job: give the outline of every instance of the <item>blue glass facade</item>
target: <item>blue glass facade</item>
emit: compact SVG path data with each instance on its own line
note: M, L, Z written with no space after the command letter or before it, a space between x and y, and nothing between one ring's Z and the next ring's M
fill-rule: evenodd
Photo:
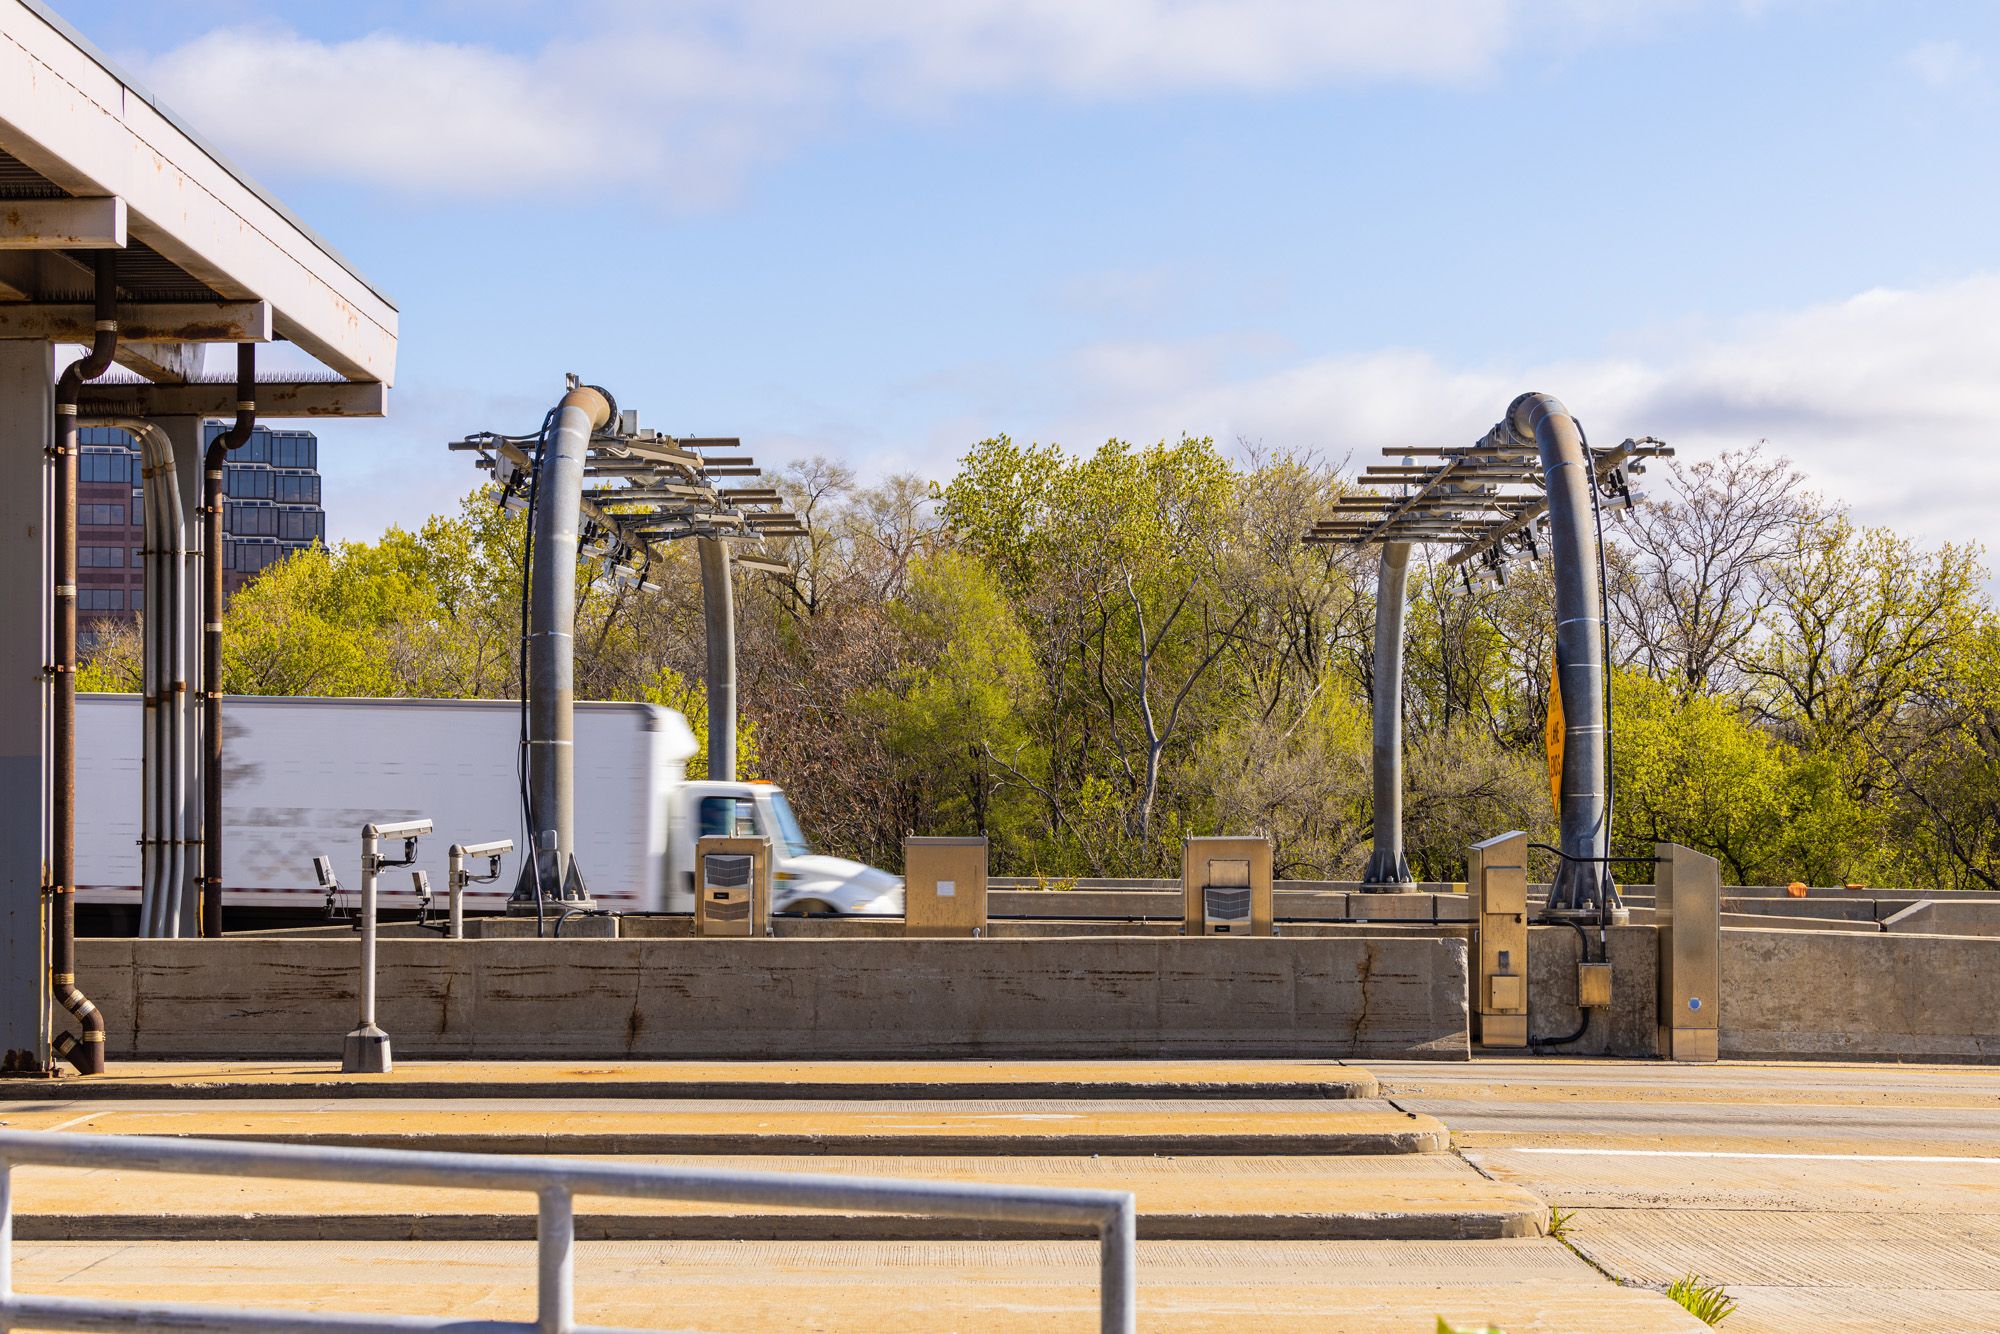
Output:
M316 437L312 432L258 426L245 446L228 454L224 472L224 577L226 590L233 591L265 567L326 537ZM87 427L80 430L78 542L79 611L85 624L134 614L142 610L143 478L140 454L130 436L116 428ZM204 446L226 427L212 421L204 426ZM200 498L188 495L183 502L192 511Z

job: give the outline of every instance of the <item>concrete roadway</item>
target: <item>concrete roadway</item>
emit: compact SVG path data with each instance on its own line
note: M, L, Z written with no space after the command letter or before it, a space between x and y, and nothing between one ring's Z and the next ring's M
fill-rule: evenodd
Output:
M1768 1064L1701 1066L1547 1059L1372 1065L1386 1102L1213 1096L1272 1089L1273 1070L1240 1069L1240 1087L1177 1100L1187 1084L1150 1070L1133 1097L1082 1105L987 1096L975 1108L882 1099L822 1108L754 1096L727 1109L737 1126L787 1132L754 1147L726 1143L702 1125L711 1111L656 1098L674 1072L653 1069L586 1115L600 1133L696 1133L709 1151L764 1152L773 1166L811 1166L797 1133L852 1118L819 1152L935 1155L904 1162L926 1175L973 1173L953 1156L987 1156L978 1176L1129 1175L1153 1221L1238 1212L1231 1239L1141 1241L1147 1329L1430 1329L1437 1314L1520 1330L1691 1328L1692 1321L1653 1292L1688 1271L1724 1284L1742 1305L1725 1330L2000 1329L2000 1067ZM1089 1243L1057 1241L830 1240L795 1235L791 1241L609 1240L584 1244L580 1284L594 1317L727 1328L1034 1329L1088 1327L1094 1259ZM323 1224L309 1241L33 1240L16 1243L22 1288L144 1291L163 1298L368 1305L373 1309L517 1310L524 1296L522 1243L503 1239L409 1242ZM0 1107L0 1121L53 1128L326 1137L438 1134L518 1136L519 1104L477 1109L452 1099L328 1098L309 1086L286 1098L246 1077L225 1100L29 1098ZM1328 1163L1344 1129L1377 1134L1394 1126L1447 1125L1456 1152L1498 1186L1524 1189L1568 1212L1567 1252L1549 1239L1304 1241L1336 1202L1367 1212L1377 1190L1435 1209L1451 1176L1432 1161L1411 1174L1384 1160ZM172 1237L198 1210L100 1173L77 1194L23 1172L23 1231L79 1209L153 1216L149 1237ZM218 1201L273 1225L265 1236L298 1236L286 1219L343 1214L331 1196L308 1208L272 1195ZM1160 1135L1200 1137L1207 1153L1241 1155L1189 1168L1144 1158ZM1075 1148L1094 1137L1118 1139L1133 1158L1090 1161ZM1109 1078L1111 1072L1064 1072L1064 1091ZM464 1216L488 1230L492 1209L470 1200ZM802 1087L824 1093L824 1072L801 1070ZM907 1074L884 1081L901 1093L927 1081ZM1286 1159L1302 1167L1284 1190Z
M1072 1062L877 1066L666 1063L580 1068L560 1063L418 1068L350 1090L323 1067L124 1067L103 1081L30 1090L0 1105L0 1124L49 1130L239 1135L267 1138L643 1152L671 1146L737 1165L933 1178L1098 1183L1134 1190L1140 1206L1141 1328L1178 1331L1430 1331L1439 1319L1528 1331L1691 1331L1701 1327L1655 1292L1618 1286L1539 1231L1547 1210L1535 1195L1488 1180L1449 1151L1439 1123L1376 1101L1368 1072L1322 1063ZM228 1305L525 1315L532 1267L529 1202L462 1190L395 1190L275 1180L203 1179L109 1169L19 1171L16 1283L24 1290ZM579 1295L586 1318L643 1326L724 1330L1033 1331L1094 1329L1098 1254L1089 1241L983 1236L918 1220L589 1199L580 1210Z
M1560 1209L1574 1211L1565 1239L1584 1258L1622 1281L1660 1287L1691 1271L1724 1284L1741 1306L1725 1327L1734 1334L1781 1330L2000 1329L2000 1069L1985 1067L1777 1064L1698 1066L1544 1059L1463 1064L1377 1063L1372 1067L1394 1105L1444 1120L1462 1156L1492 1179L1530 1189Z

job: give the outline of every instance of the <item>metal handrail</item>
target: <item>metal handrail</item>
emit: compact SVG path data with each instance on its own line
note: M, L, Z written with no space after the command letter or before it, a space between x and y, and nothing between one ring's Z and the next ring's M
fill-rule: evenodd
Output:
M574 1200L576 1194L917 1214L983 1220L1094 1226L1100 1243L1100 1330L1108 1334L1136 1332L1135 1207L1130 1192L612 1164L464 1153L363 1149L0 1130L0 1329L128 1330L133 1328L307 1334L362 1330L538 1331L542 1334L610 1334L609 1327L577 1325L573 1316ZM455 1317L352 1315L296 1311L243 1311L179 1304L131 1302L18 1294L12 1288L12 1167L26 1164L53 1166L525 1191L539 1197L537 1318L534 1322L470 1321Z

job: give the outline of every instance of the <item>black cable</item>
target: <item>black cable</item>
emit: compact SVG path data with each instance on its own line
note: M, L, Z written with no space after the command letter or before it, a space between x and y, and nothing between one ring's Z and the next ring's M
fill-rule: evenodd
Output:
M1590 1010L1579 1005L1580 1013L1580 1025L1569 1035L1558 1038L1536 1039L1530 1037L1529 1047L1557 1046L1575 1043L1584 1037L1590 1025ZM1590 963L1588 934L1578 921L1566 919L1550 919L1572 926L1579 934L1580 963Z
M561 938L563 925L569 920L575 917L594 917L611 915L608 909L588 909L568 907L563 909L556 922L553 933L554 938Z

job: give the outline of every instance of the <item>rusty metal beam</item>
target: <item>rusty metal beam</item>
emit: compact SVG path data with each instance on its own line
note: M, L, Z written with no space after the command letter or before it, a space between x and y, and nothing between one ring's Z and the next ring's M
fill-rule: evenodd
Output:
M85 386L79 409L81 417L150 418L184 416L223 418L235 416L237 397L235 382L149 383L99 381ZM378 417L386 415L387 387L381 384L332 381L259 382L256 397L258 419Z
M125 201L115 196L63 199L13 200L0 201L0 249L123 249L127 244L127 221Z
M161 383L184 383L198 378L203 370L206 345L198 343L168 343L130 342L121 344L115 355L119 364L153 381Z
M271 305L263 301L122 304L116 309L121 338L144 342L269 342L274 334ZM0 302L0 339L31 339L41 341L89 343L94 333L95 315L88 303Z

